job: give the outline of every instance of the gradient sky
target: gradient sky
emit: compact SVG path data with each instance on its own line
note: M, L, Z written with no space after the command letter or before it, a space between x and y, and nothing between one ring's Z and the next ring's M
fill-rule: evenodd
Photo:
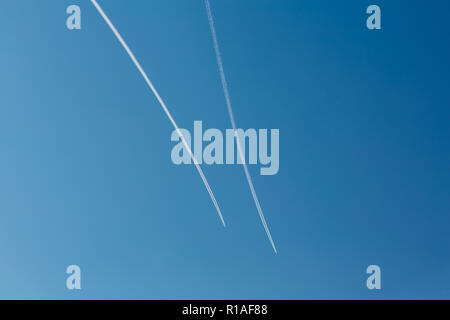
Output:
M448 1L433 1L211 0L238 128L280 128L280 172L274 176L259 176L259 166L250 166L255 186L279 253L275 256L267 239L240 166L202 166L223 211L228 228L223 228L194 166L176 166L170 161L172 125L121 46L89 0L14 0L0 4L0 30L2 38L0 54L0 298L57 299L325 299L450 299L450 147L450 130ZM135 53L181 127L192 130L194 120L202 120L205 128L230 128L203 0L98 0ZM378 3L382 10L382 31L369 31L365 25L367 6ZM69 31L66 27L66 7L74 3L82 8L82 31ZM65 269L73 263L82 269L82 291L67 291ZM382 291L367 290L365 269L373 263L382 269Z

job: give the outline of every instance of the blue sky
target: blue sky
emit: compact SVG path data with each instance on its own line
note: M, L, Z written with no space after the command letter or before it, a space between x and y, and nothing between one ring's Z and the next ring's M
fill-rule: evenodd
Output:
M59 299L239 299L243 298L266 299L450 299L449 217L450 201L450 119L448 87L450 70L447 17L450 5L443 1L377 1L211 0L238 128L280 128L280 172L275 176L260 176L258 166L249 167L279 254L275 256L267 239L240 166L203 166L228 224L224 229L194 166L176 166L170 161L172 126L121 46L89 1L19 0L1 4L0 27L3 40L0 52L0 284L0 298ZM203 0L112 1L98 0L135 53L181 127L192 129L194 120L201 120L206 128L230 129ZM67 265L78 264L82 271L82 291L68 291L65 285ZM66 7L72 3L82 7L82 31L66 30ZM365 287L366 268L373 263L382 269L382 291L370 291ZM367 30L365 9L371 4L378 4L382 11L382 31Z

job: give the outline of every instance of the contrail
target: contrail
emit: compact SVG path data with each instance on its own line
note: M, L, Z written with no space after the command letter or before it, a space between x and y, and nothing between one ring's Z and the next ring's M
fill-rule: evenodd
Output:
M225 228L226 225L219 207L215 197L207 180L204 174L197 161L178 126L174 120L164 102L141 66L128 46L101 7L95 0L90 0L94 5L100 14L113 32L124 48L130 57L145 80L147 84L159 102L167 116L176 130L180 137L185 147L188 151L192 160L194 163L208 192L220 218Z
M250 174L247 166L245 162L245 158L236 131L236 125L232 108L231 103L228 87L224 71L223 66L220 49L218 43L215 27L210 4L209 0L204 0L206 6L209 23L211 31L219 70L224 93L229 115L231 121L232 127L234 131L241 160L250 189L256 206L262 223L266 232L268 238L276 254L277 250L273 240L260 205L258 198L256 194Z

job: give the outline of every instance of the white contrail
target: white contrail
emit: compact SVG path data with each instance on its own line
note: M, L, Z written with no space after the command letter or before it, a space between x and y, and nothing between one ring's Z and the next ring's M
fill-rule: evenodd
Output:
M225 228L226 225L224 220L220 209L213 193L207 180L204 174L191 150L178 126L174 120L164 102L149 79L147 75L122 37L100 6L95 0L90 0L94 5L100 14L111 29L126 51L132 60L150 88L162 107L164 111L179 135L185 147L188 151L199 173L215 207L220 218Z
M245 162L245 158L241 147L239 139L236 132L236 125L232 108L231 103L228 87L224 71L219 45L218 44L216 32L210 4L209 0L205 0L208 18L212 35L218 65L222 84L229 115L231 121L232 127L234 131L241 160L250 189L256 206L261 220L265 230L268 238L276 254L277 250L276 248L269 229L267 224L254 188L252 180L247 166Z

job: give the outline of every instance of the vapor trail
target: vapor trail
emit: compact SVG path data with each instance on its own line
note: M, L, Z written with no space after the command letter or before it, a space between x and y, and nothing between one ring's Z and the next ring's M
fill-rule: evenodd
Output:
M94 0L90 0L94 5L100 14L113 32L124 48L130 57L145 80L147 84L159 102L167 116L179 135L185 147L188 151L192 160L194 163L208 192L220 218L225 228L226 225L219 207L215 197L205 176L190 148L186 141L184 136L176 123L170 113L164 102L150 80L147 75L122 37L98 3Z
M227 107L233 130L235 135L240 156L248 183L256 206L262 223L268 238L276 254L277 250L276 248L269 229L264 216L256 193L253 184L248 168L245 162L245 158L236 131L237 129L232 108L231 103L228 87L224 71L223 66L220 49L218 43L215 27L210 4L209 0L204 0L206 6L208 18L213 40L220 76L224 92Z

